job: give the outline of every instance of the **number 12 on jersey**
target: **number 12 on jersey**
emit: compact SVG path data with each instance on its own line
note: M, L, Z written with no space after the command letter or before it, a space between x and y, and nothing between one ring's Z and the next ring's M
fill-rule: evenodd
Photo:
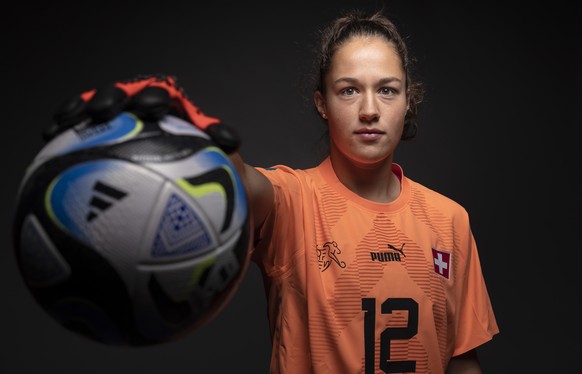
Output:
M381 305L381 314L391 314L395 311L408 311L408 323L406 327L386 327L380 334L380 346L379 365L381 370L385 373L391 373L416 372L416 361L409 360L403 361L390 361L390 345L392 340L397 340L410 339L416 335L418 331L418 303L411 298L387 298ZM375 371L375 348L376 298L362 298L362 309L364 312L364 333L365 355L365 374L373 374Z

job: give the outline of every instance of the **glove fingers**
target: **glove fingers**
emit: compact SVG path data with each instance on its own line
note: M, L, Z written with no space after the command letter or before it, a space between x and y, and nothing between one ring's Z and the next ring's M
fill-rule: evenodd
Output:
M85 111L86 103L80 96L75 96L65 101L58 107L53 116L53 123L41 133L43 140L48 141L50 140L62 132L79 123L89 118Z
M161 87L149 86L132 96L127 109L143 120L159 120L165 116L170 111L170 96L167 90Z
M87 102L85 110L88 116L96 123L101 123L112 119L124 110L128 101L128 95L121 89L114 85L110 85L97 90L91 99Z
M189 100L181 88L177 85L174 77L157 75L141 77L131 80L115 83L96 90L88 91L63 103L55 113L53 124L43 132L43 138L48 141L63 131L87 119L91 119L93 123L102 123L112 119L124 111L130 111L143 120L159 120L169 113L191 122L195 126L205 131L222 150L229 154L238 150L241 142L237 133L230 127L224 124L217 118L207 116Z
M121 82L116 82L115 85L118 88L124 91L128 96L132 96L138 93L148 86L152 85L152 83L162 79L162 77L154 76L137 76L135 78Z
M53 120L60 125L66 126L71 122L79 122L75 119L80 116L87 117L84 113L85 107L85 101L78 96L75 96L65 101L58 107L53 116Z
M183 95L177 98L184 110L188 119L198 127L205 131L211 126L220 123L219 119L205 115L202 111L186 98Z
M216 123L207 127L205 131L211 138L225 153L229 154L233 153L237 151L241 143L240 137L236 131L231 127L223 123Z
M218 118L210 117L201 112L199 108L192 103L185 94L181 87L178 86L176 82L176 78L172 76L161 75L152 77L144 81L140 81L139 83L149 87L148 88L158 87L166 92L169 96L169 112L191 122L196 126L205 131L208 126L221 122ZM128 92L138 86L124 87L124 89ZM136 85L137 83L130 83Z

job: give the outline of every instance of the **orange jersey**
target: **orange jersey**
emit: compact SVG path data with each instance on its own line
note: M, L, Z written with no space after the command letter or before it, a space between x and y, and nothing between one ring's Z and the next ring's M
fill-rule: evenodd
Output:
M499 331L482 274L477 250L466 210L456 202L405 177L400 166L394 163L392 170L401 180L401 195L391 203L376 203L362 198L345 187L337 178L328 157L317 167L299 171L285 166L259 170L272 182L275 192L274 207L264 224L252 257L262 270L267 296L272 344L271 373L380 373L397 372L444 373L451 356L459 355L488 341Z

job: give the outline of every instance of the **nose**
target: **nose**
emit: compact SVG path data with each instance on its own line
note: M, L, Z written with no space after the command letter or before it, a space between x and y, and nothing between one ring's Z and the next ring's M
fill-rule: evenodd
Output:
M362 96L362 99L359 114L360 120L364 122L373 122L379 119L379 114L379 107L378 107L375 95L372 93L367 93Z

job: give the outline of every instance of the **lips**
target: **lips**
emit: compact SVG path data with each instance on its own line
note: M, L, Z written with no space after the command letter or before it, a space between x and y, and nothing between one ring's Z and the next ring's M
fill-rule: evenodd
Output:
M354 134L360 138L360 139L369 141L378 139L383 135L386 133L376 128L361 128L354 131Z
M353 132L356 134L384 134L384 132L378 129L374 128L361 128Z

